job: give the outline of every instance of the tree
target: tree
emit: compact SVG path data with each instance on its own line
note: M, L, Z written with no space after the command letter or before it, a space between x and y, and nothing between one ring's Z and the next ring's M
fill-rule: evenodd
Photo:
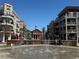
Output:
M31 35L30 29L29 31L25 26L24 31L24 37L27 39L31 39L32 38Z
M46 35L45 27L42 28L43 35L43 39L46 39L45 33Z

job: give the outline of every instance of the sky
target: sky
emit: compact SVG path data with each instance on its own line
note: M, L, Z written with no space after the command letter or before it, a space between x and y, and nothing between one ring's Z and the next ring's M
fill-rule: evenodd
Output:
M0 5L6 2L7 3L9 3L13 5L13 9L14 9L17 15L18 17L19 15L19 17L23 22L24 20L24 22L26 26L29 30L34 30L36 25L38 29L42 30L43 27L47 28L47 25L52 21L50 20L55 20L57 16L64 7L69 6L79 6L79 0L0 0Z

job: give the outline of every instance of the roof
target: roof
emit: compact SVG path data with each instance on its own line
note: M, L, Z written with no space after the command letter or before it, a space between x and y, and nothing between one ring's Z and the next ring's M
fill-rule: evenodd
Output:
M33 32L31 33L36 32L42 33L43 32L38 29L36 29L32 31Z
M74 11L75 13L75 11L78 12L79 12L79 6L66 6L59 14L58 16L60 16L64 14L69 11Z

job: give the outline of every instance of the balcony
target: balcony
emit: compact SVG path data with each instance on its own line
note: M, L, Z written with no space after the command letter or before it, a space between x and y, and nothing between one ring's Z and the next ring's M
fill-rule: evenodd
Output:
M74 25L72 26L76 25L76 22L67 22L67 25Z
M68 40L76 40L77 38L77 34L68 34Z
M12 26L10 26L0 25L0 33L13 33L13 31L14 31Z
M0 25L12 26L13 28L14 23L12 19L8 18L6 18L2 17L1 19L0 17Z
M78 38L79 36L79 31L78 33Z
M14 33L14 31L12 30L0 30L0 33Z
M68 40L76 40L77 39L75 35L75 37L69 37L68 35Z
M67 33L77 33L77 30L75 29L69 29L68 28Z
M68 12L67 14L67 18L76 18L77 17L77 13L75 12Z
M0 25L11 26L13 27L14 25L10 23L0 23Z
M13 17L9 15L1 15L0 18L3 18L1 17L5 18L9 18L13 19Z
M59 37L59 33L58 35L54 34L55 37Z

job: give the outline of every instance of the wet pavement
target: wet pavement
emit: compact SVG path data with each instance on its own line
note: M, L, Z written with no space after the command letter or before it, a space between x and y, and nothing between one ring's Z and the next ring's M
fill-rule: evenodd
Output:
M67 48L63 47L57 47L53 46L55 47L51 46L24 46L26 47L21 47L15 48L9 51L10 52L10 56L15 58L18 59L79 59L79 49L75 48L69 48L65 47Z
M16 59L12 57L11 58L9 51L11 50L9 49L0 49L0 59Z

